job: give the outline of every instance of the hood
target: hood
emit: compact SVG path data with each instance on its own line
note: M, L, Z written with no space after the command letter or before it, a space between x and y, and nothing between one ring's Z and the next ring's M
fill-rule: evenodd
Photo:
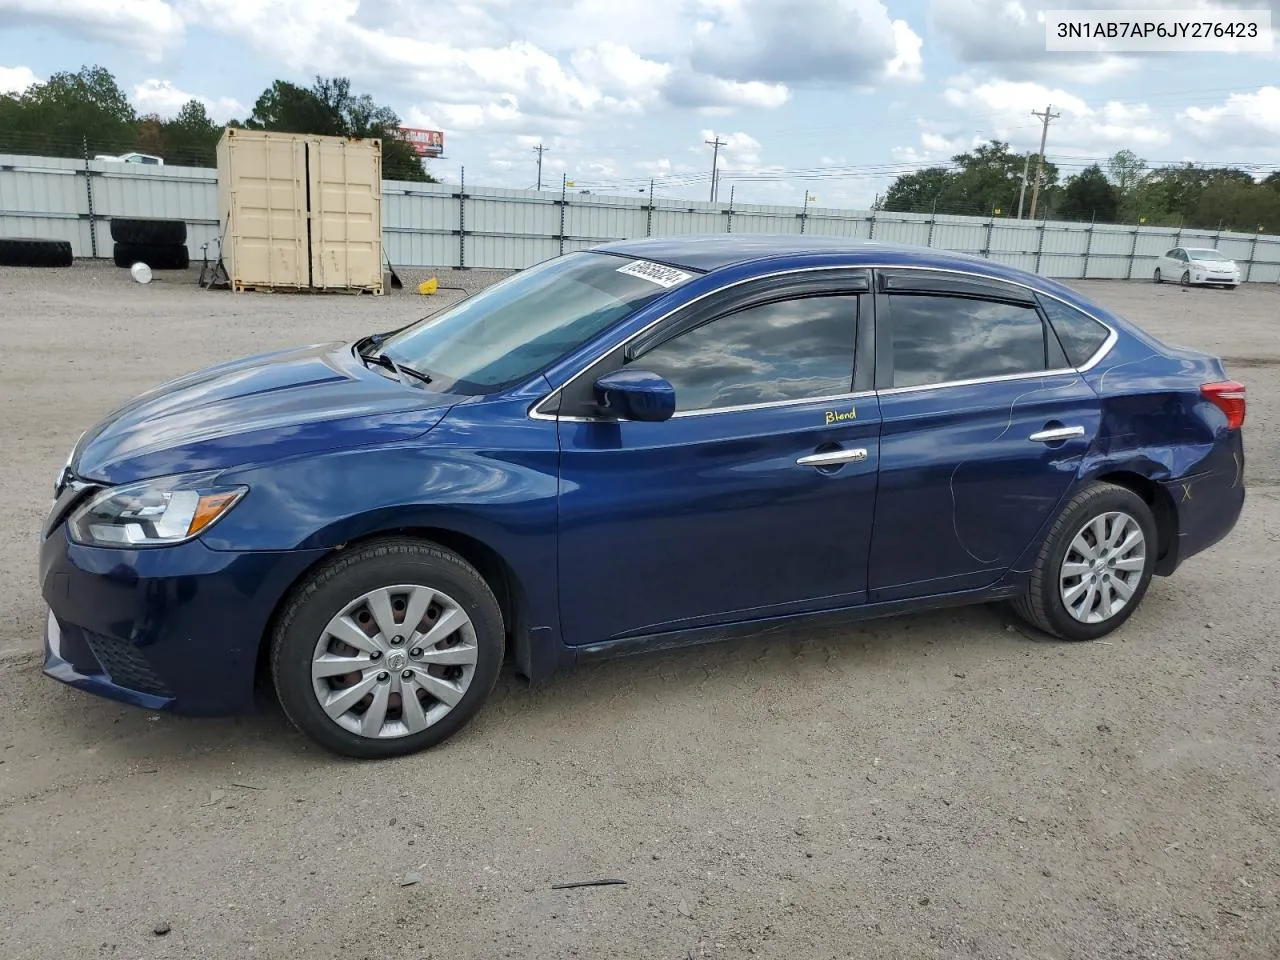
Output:
M408 386L366 366L355 357L349 344L330 343L264 354L225 363L173 380L135 398L85 434L72 457L71 471L83 479L115 484L190 471L219 469L361 445L409 439L430 430L461 397L433 390L430 386Z

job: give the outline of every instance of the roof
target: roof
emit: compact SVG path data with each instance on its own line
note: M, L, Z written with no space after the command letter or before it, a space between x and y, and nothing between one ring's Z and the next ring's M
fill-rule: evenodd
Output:
M1001 265L980 257L918 246L886 243L863 239L799 235L723 234L632 240L605 244L594 248L600 252L643 259L678 267L707 272L725 267L766 259L815 255L847 254L851 264L862 262L883 262L887 259L920 265L975 267L984 264L994 276L1002 272Z

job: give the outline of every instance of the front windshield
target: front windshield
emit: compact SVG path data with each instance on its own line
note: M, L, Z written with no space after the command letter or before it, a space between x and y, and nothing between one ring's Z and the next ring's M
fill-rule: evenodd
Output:
M1187 249L1187 253L1191 259L1203 261L1225 261L1228 259L1219 252L1211 249Z
M693 273L665 266L599 253L582 252L554 258L493 285L439 315L428 318L386 339L379 351L396 362L429 375L440 389L469 394L491 393L533 375L663 294L693 279Z

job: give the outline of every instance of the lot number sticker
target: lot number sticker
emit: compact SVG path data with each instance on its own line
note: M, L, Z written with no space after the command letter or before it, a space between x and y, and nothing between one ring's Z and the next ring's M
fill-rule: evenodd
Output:
M617 272L641 278L647 280L665 288L670 288L690 279L692 274L667 266L645 261L634 261L616 270Z

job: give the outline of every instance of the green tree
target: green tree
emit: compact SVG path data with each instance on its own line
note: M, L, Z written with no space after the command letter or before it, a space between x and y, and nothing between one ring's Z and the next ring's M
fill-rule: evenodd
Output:
M988 215L999 208L1004 216L1016 216L1018 198L1022 190L1022 176L1027 157L1009 151L1007 143L993 140L967 153L956 155L952 159L959 169L954 190L948 198L948 212L979 215ZM1042 175L1039 214L1052 208L1058 176L1057 166L1046 160ZM1025 196L1024 213L1029 214L1037 166L1035 156L1028 166L1028 184Z
M161 125L161 139L163 146L163 155L167 163L174 163L192 166L216 166L216 149L223 130L210 119L203 104L196 100L190 100L180 110L175 118Z
M1221 180L1207 187L1200 196L1199 203L1190 220L1191 225L1206 229L1219 229L1248 233L1259 232L1280 233L1280 192L1254 182L1245 183L1234 180Z
M887 191L878 209L896 212L931 212L954 181L954 174L943 167L932 167L898 177Z
M1275 171L1262 180L1262 185L1280 193L1280 171Z
M1119 207L1119 198L1117 189L1108 179L1098 164L1093 164L1077 174L1069 178L1063 190L1061 199L1055 212L1056 217L1067 220L1113 222Z
M86 144L90 154L127 152L136 148L138 137L136 113L112 75L101 66L84 66L78 73L58 72L45 82L33 85L20 95L0 97L0 152L67 157L82 157Z
M349 79L317 77L309 90L285 81L276 80L256 101L253 112L244 125L251 129L350 137L377 138L382 141L383 175L386 179L436 182L426 171L412 147L399 133L400 120L392 109L377 104L369 95L353 95Z
M1138 157L1133 151L1125 149L1119 151L1111 157L1108 163L1110 178L1122 200L1142 181L1146 170L1146 161Z

